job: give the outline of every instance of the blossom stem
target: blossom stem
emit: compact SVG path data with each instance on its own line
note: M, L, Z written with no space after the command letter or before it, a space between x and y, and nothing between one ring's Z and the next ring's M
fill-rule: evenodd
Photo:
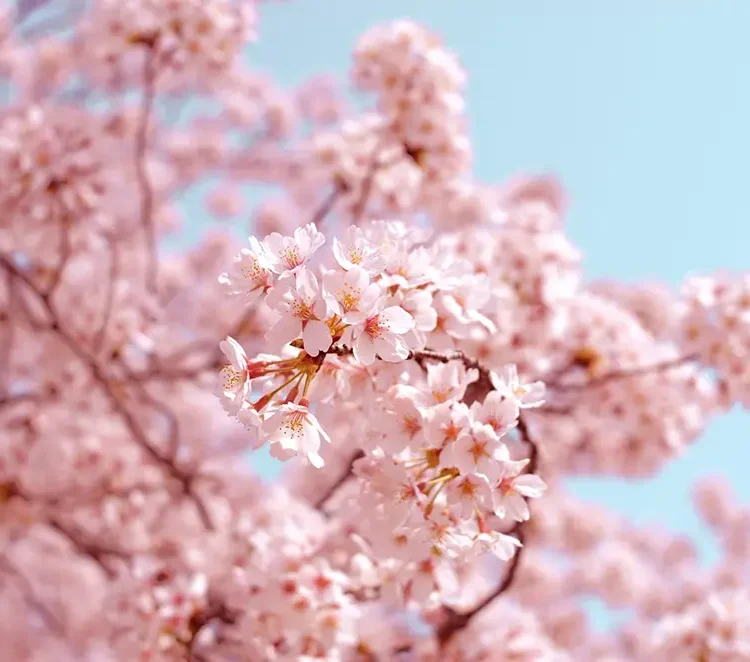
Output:
M266 407L277 394L296 380L300 379L304 373L297 373L271 392L261 397L254 405L257 411L260 411Z

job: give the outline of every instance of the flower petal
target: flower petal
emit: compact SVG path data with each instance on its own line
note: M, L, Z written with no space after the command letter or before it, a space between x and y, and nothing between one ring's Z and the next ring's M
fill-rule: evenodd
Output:
M415 324L413 317L405 310L399 306L390 306L382 311L379 315L379 324L393 333L398 334L402 334L414 328Z
M370 335L366 333L361 333L355 342L353 348L353 352L356 359L363 365L368 366L375 362L376 353L373 341Z
M303 342L305 351L311 356L317 356L319 352L325 352L330 348L332 341L332 337L330 329L324 322L314 320L307 323L304 328L303 335Z
M226 339L219 343L220 349L227 358L234 369L238 372L244 372L247 368L247 357L245 352L241 345L236 340L231 337L227 336Z

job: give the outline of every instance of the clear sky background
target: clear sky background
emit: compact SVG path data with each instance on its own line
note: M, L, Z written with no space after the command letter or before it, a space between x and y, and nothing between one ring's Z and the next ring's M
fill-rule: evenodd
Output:
M409 16L440 33L469 73L468 106L478 179L496 183L518 171L557 173L572 199L567 224L569 235L584 252L589 278L611 277L631 282L658 279L676 286L688 272L703 272L721 268L750 270L750 216L748 212L750 140L750 84L747 71L750 61L750 0L631 0L626 3L596 0L423 0L419 1L297 0L263 3L259 41L250 51L251 65L266 71L283 84L297 84L313 74L327 72L346 78L356 37L374 23ZM750 454L750 415L738 411L714 422L702 439L654 481L580 480L573 483L577 492L642 522L654 522L700 537L702 532L689 503L690 487L696 478L707 473L725 475L745 501L750 500L750 482L747 477Z

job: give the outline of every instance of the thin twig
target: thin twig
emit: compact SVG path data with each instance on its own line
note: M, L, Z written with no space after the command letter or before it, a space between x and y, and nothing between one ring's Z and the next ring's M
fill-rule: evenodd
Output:
M65 627L61 619L42 602L35 594L33 586L28 577L18 568L14 565L5 554L0 557L0 566L19 581L23 588L21 592L28 605L40 615L46 627L57 636L62 637L65 635Z
M66 527L58 520L53 518L47 521L48 526L62 535L72 544L78 553L89 558L93 561L102 569L109 579L115 578L115 573L107 563L106 558L111 556L122 558L126 556L125 552L111 548L106 547L93 542L85 541Z
M54 271L51 281L46 290L46 296L52 297L62 281L63 274L68 263L72 255L72 245L70 233L70 228L66 217L62 218L60 230L61 234L60 241L58 264Z
M43 397L41 394L29 392L30 393L23 393L13 394L0 398L0 410L20 403L33 401L35 400L39 400Z
M322 223L335 206L343 191L343 188L339 185L334 185L332 190L315 212L310 222L318 226Z
M17 294L14 285L14 280L12 274L7 273L7 298L8 306L7 311L0 311L0 322L6 326L6 331L4 341L0 347L0 374L3 378L0 384L0 392L6 397L0 397L0 408L2 408L3 402L13 397L10 395L11 383L10 370L12 354L12 350L15 340L15 327L12 316L12 311Z
M114 295L119 274L120 267L119 260L119 250L114 236L108 239L109 247L109 267L107 289L102 320L98 331L93 342L94 351L97 355L103 348L114 305Z
M314 508L318 510L322 510L330 498L340 489L342 485L346 483L351 475L353 467L356 461L364 456L363 452L360 450L354 453L346 465L345 469L341 474L316 501L313 505Z
M140 117L135 144L135 162L136 174L141 194L140 219L145 235L147 256L146 275L146 286L149 292L154 293L157 287L158 273L158 252L156 231L154 215L154 191L147 172L147 160L148 138L155 96L156 68L155 48L149 47L145 56L143 73L144 85L140 113Z
M374 150L367 172L363 181L360 195L352 211L352 222L357 225L364 215L374 182L375 177L380 165L378 161L379 147Z
M152 445L143 429L134 416L121 400L112 384L97 361L63 328L55 307L49 295L39 290L33 281L8 258L0 255L0 265L21 281L41 300L50 319L50 329L58 338L88 369L93 379L99 386L133 438L152 460L163 468L167 474L181 483L185 492L194 502L205 527L210 530L214 528L212 522L202 501L192 490L192 477L183 471L166 455Z
M670 359L657 363L612 371L583 383L573 384L551 383L547 385L549 389L554 389L561 392L570 392L579 391L599 386L610 382L652 374L683 366L697 360L697 356L691 354Z
M468 612L459 613L449 609L447 619L437 628L436 637L441 647L445 647L455 634L468 626L472 619L501 595L509 589L514 581L520 565L523 547L520 547L508 564L506 572L500 584L488 595ZM517 538L523 546L524 540L523 527L517 523L509 533Z

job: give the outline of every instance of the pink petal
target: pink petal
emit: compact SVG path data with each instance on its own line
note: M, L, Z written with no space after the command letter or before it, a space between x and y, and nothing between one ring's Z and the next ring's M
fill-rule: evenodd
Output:
M409 313L399 306L390 306L382 311L379 315L380 324L393 333L402 334L414 328L415 324L413 317Z
M547 489L547 485L539 476L532 474L525 474L515 479L513 483L514 488L522 495L532 498L538 498L542 496Z
M368 366L375 362L376 352L372 338L366 333L362 333L354 343L353 350L355 358L363 365Z
M311 356L317 356L319 352L324 352L328 350L332 342L332 336L329 327L323 322L314 320L307 323L303 332L303 341L305 351Z
M228 335L227 338L219 343L220 349L227 358L234 369L238 372L244 372L247 368L247 356L240 344Z
M279 346L283 346L297 338L302 330L302 322L298 319L284 314L266 334L266 340L275 343Z

